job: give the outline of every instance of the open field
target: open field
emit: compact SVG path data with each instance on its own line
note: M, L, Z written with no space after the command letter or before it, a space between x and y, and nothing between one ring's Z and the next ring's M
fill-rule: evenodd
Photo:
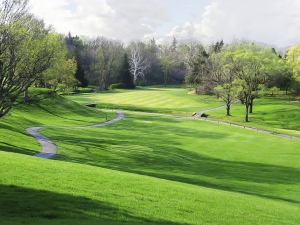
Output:
M179 115L189 115L200 110L223 105L223 102L218 101L215 96L209 95L188 95L189 89L168 87L141 87L134 90L114 90L104 91L100 93L95 93L75 95L65 95L66 98L82 104L88 103L90 102L97 103L97 107L101 108L122 109L147 112L168 113Z
M111 119L115 114L91 109L74 103L60 97L54 97L29 105L21 105L14 109L12 113L0 121L1 132L0 141L0 161L1 165L0 190L0 224L109 224L169 224L173 225L198 224L300 224L300 164L299 141L284 138L230 126L171 116L125 111L125 119L109 126L81 130L69 128L59 129L42 129L41 132L57 144L59 154L52 160L48 160L32 157L39 149L38 143L25 132L25 127L39 125L63 125L67 126L88 125L104 121L107 113ZM87 95L73 95L81 104L86 103ZM208 101L205 105L209 108L222 104ZM196 98L185 93L186 98ZM150 107L145 104L136 108ZM158 111L167 110L162 106ZM6 138L9 133L10 140ZM169 98L174 98L170 93ZM111 95L121 94L117 92Z

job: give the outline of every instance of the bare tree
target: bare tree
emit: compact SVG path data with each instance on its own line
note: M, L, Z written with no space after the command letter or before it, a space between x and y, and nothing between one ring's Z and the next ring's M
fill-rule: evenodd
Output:
M148 60L146 56L145 48L145 44L140 42L131 42L129 46L130 56L129 54L130 70L133 75L134 80L134 84L136 84L137 80L137 79L139 76L143 78L144 78L145 72L148 67L149 69L149 64Z

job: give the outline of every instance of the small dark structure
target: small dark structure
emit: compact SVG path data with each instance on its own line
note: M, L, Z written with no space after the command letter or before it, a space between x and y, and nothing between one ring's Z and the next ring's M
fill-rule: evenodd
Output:
M204 113L203 114L202 112L201 117L206 117L204 118L208 117L208 115Z
M84 105L90 107L96 108L94 107L96 107L96 103L88 103Z

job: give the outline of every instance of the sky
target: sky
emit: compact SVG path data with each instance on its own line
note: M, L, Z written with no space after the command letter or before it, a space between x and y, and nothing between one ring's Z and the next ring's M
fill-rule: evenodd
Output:
M300 0L49 0L29 0L31 11L38 17L43 19L49 25L51 24L57 32L65 34L71 32L72 36L81 35L92 37L101 36L125 41L137 40L146 41L154 38L159 42L170 41L175 37L179 40L192 38L196 39L206 45L222 40L227 43L237 40L245 39L253 41L265 43L279 48L283 48L295 45L300 42Z

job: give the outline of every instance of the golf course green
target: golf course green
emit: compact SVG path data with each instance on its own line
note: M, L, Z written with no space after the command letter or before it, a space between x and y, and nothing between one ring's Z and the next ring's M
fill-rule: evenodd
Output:
M194 113L202 110L215 108L224 104L211 95L196 95L188 94L189 90L177 87L140 87L134 90L113 90L101 92L60 96L56 95L48 95L43 89L33 89L40 97L29 103L17 105L9 114L0 120L0 200L0 224L44 224L48 225L79 224L160 224L164 225L207 224L300 224L300 141L247 129L191 118ZM247 125L243 121L244 106L238 103L232 106L230 117L225 117L225 108L207 112L207 120L217 120L254 127L300 137L299 104L287 96L273 97L266 96L255 100L254 110ZM41 129L40 133L50 139L57 147L58 153L51 159L45 159L33 156L42 150L36 139L26 132L27 128L35 126L64 126L64 128ZM74 127L101 123L113 119L118 115L112 109L119 109L125 114L125 118L107 126L79 129ZM97 109L86 107L86 103L96 103Z

